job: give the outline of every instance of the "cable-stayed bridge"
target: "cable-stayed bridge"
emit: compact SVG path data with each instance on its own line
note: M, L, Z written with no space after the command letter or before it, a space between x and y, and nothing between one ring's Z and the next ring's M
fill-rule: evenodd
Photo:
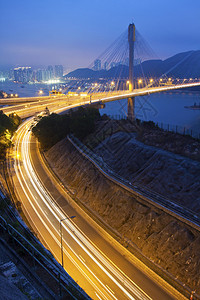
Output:
M145 71L142 64L150 57L154 59L156 57L154 53L136 29L134 24L130 24L128 28L128 36L126 32L121 36L95 61L94 68L98 67L97 63L103 63L105 69L109 66L115 66L115 77L110 84L110 91L108 91L108 86L102 84L98 89L96 94L94 87L85 90L88 94L92 92L94 98L99 97L99 101L106 102L128 98L128 111L127 115L129 119L134 120L135 116L134 110L135 106L135 96L141 96L148 95L153 93L157 93L186 88L200 86L200 78L185 78L183 79L170 77L174 70L182 67L183 63L187 62L194 51L191 51L182 56L180 60L176 61L174 65L170 65L170 68L163 73L155 77L155 71L151 69L152 74L145 75ZM128 79L124 81L123 75L125 74L124 69L128 67ZM107 94L102 91L107 89ZM77 88L81 89L81 86Z
M128 98L128 110L127 115L129 119L134 120L135 116L134 107L135 109L135 97L148 95L153 93L157 93L200 86L200 75L194 78L190 77L189 71L187 71L186 78L177 78L172 74L184 74L184 70L192 68L190 58L194 52L192 51L180 55L180 59L169 64L169 68L163 71L158 59L152 50L140 34L136 29L134 24L130 24L128 28L128 34L125 32L100 55L95 61L93 68L96 71L102 64L103 68L99 72L99 76L107 71L109 77L99 78L92 83L88 84L88 79L84 80L71 80L63 90L63 95L54 97L38 97L11 99L0 100L0 104L16 105L12 107L3 109L5 113L9 113L14 110L17 110L20 116L24 117L29 116L40 110L40 105L42 111L44 104L53 108L56 104L60 105L68 104L77 106L94 103L102 103ZM158 62L155 68L145 69L144 66L151 65L154 61ZM93 67L91 63L90 68ZM25 104L23 108L23 103Z
M14 140L15 146L13 150L13 156L10 156L8 164L15 189L16 195L20 201L30 223L54 255L57 261L62 261L61 257L64 256L65 268L89 294L94 299L185 299L180 293L155 274L150 273L146 266L138 261L135 267L126 251L122 252L121 246L107 241L107 234L101 229L97 231L90 223L92 223L73 202L69 194L48 170L38 150L38 145L31 134L30 128L33 122L33 118L25 121L18 130ZM137 33L133 24L129 25L129 40L124 36L122 41L119 40L117 44L122 46L125 50L122 58L117 53L118 46L114 46L116 58L124 63L127 52L129 56L129 75L127 79L120 76L125 65L121 64L121 70L119 76L115 76L110 83L102 84L95 83L87 87L80 84L72 94L69 87L67 94L62 96L10 99L2 100L1 104L12 104L13 106L3 108L5 113L15 112L25 118L43 110L47 107L52 111L60 112L73 107L118 100L128 98L128 117L134 120L134 97L177 89L200 86L200 79L184 79L168 77L166 72L160 76L150 76L146 77L141 73L138 77L134 71L134 52L137 52ZM106 56L106 61L111 64L113 59L111 54ZM183 287L186 296L190 296L190 291ZM60 256L61 244L61 237L63 244L63 252ZM125 49L125 39L129 47ZM70 216L76 215L75 219L71 220ZM139 270L147 270L145 275ZM63 231L60 230L62 224Z

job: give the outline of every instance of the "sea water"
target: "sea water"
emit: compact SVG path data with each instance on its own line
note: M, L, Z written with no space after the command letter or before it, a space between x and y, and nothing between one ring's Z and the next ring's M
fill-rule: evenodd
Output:
M200 92L190 92L183 90L182 91L174 92L161 93L138 97L135 98L135 112L136 118L147 121L151 120L163 127L178 129L178 131L185 130L190 133L192 129L193 136L194 135L200 136L200 110L193 110L184 107L187 106L192 106L196 101L196 105L200 103ZM21 97L31 97L38 96L41 89L44 96L48 95L50 90L57 88L60 86L43 84L18 84L11 81L6 81L4 82L0 82L0 89L8 93L12 93L17 94ZM127 99L123 100L115 101L105 104L105 109L100 109L100 113L109 115L115 118L127 117Z
M166 129L169 128L169 129L173 128L179 132L184 131L184 129L187 134L192 132L195 137L200 135L200 110L193 110L184 107L187 106L191 106L195 104L193 103L200 104L200 92L188 92L180 91L178 92L164 93L152 94L152 95L136 97L135 100L135 114L136 118L146 121L152 120L160 126ZM109 115L114 118L118 119L127 116L127 99L122 100L110 102L105 104L105 108L100 110L100 113Z

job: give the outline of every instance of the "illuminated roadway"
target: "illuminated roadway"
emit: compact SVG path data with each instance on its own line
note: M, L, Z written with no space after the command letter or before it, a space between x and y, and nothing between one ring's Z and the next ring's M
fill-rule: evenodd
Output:
M61 262L61 257L59 224L60 220L75 214L76 218L62 221L64 249L64 266L66 270L93 299L173 299L161 288L138 269L133 264L128 254L123 251L119 251L121 246L115 246L107 241L106 233L100 234L99 230L95 230L91 220L85 218L81 210L76 208L72 200L64 189L56 183L41 161L38 152L37 144L28 129L31 123L30 120L23 123L18 131L14 141L15 143L13 166L15 173L13 176L15 191L22 205L23 210L33 228L58 261Z
M93 299L174 299L158 285L135 267L130 254L128 255L125 250L122 250L120 245L114 247L113 243L108 242L108 238L106 234L97 230L92 226L93 222L84 216L83 212L77 208L65 190L55 182L51 175L41 161L37 149L37 145L28 128L30 125L31 121L26 121L19 129L15 138L14 161L13 167L15 171L13 179L15 191L22 205L24 213L36 232L58 261L61 262L61 257L59 223L61 219L75 215L76 219L68 219L62 222L64 250L64 266L66 270Z
M9 105L9 103L15 104L10 106L0 108L7 114L12 112L16 112L21 118L26 118L44 110L46 106L53 111L57 106L61 107L73 105L71 107L75 106L79 106L94 103L104 103L132 97L142 96L151 94L156 93L169 91L191 87L195 87L200 86L200 82L191 82L185 83L169 85L165 86L158 86L154 87L148 86L143 88L137 89L132 92L127 90L123 91L122 90L107 92L89 94L85 97L75 96L67 96L47 97L49 96L42 97L20 98L16 98L14 101L12 98L8 99L0 99L0 105Z
M54 178L41 159L36 142L29 129L33 121L33 117L24 122L18 130L13 140L15 144L10 162L10 166L15 192L22 205L22 208L29 222L39 237L53 254L57 261L61 262L61 237L59 229L60 224L60 220L64 219L62 222L64 259L64 268L72 277L86 292L93 299L175 299L166 290L167 285L161 280L160 285L156 282L158 277L150 275L149 277L140 270L147 268L142 264L116 242L105 232L76 205L67 192ZM48 103L51 107L51 109L60 112L75 106L79 106L88 102L76 98L77 103L73 105L73 98L67 105L66 98L62 100L53 99L53 101ZM100 99L92 100L92 102L105 101L110 101L105 97ZM118 96L117 94L110 96L110 100ZM10 108L10 112L15 110L18 107ZM65 219L75 215L75 219ZM33 107L32 113L39 108ZM125 98L129 96L127 92ZM46 106L46 102L41 104ZM183 299L180 295L178 299Z

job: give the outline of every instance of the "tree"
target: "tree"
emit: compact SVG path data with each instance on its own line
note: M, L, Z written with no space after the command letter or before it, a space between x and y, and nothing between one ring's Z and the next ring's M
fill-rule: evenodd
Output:
M47 150L67 135L67 134L72 133L79 138L82 139L94 130L95 125L95 121L100 117L99 110L92 108L80 108L75 111L71 111L70 114L62 115L58 115L54 113L49 116L44 117L38 122L36 126L32 128L32 131L38 139L41 144L42 148Z
M12 144L11 139L12 136L14 132L18 127L21 122L21 118L16 114L14 113L8 116L3 113L3 111L0 111L0 156L3 157L4 157L6 148L7 148Z

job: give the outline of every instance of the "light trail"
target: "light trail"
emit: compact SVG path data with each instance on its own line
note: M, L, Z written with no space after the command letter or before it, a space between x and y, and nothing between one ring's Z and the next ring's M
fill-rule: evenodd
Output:
M118 286L129 299L135 299L130 293L134 294L140 299L152 299L149 297L118 268L110 262L108 258L104 256L100 250L91 243L91 242L72 221L66 220L63 226L65 230L76 242L101 270ZM37 214L37 211L25 189L23 185L25 183L26 187L33 198L35 198L29 186L29 182L31 184L39 197L43 202L59 224L60 219L66 217L55 204L54 201L40 182L37 175L34 171L30 160L29 153L30 137L31 133L27 128L27 123L18 138L18 143L16 147L16 152L19 153L20 149L19 150L20 145L19 141L20 141L22 137L21 148L21 155L24 167L26 171L27 176L30 182L26 181L23 174L19 160L17 159L15 166L15 171L17 175L22 188L27 198L31 204ZM90 273L94 278L94 275L96 279L111 296L112 298L117 299L106 285L101 282L73 250L67 242L66 243L67 247L70 249L79 261ZM57 244L60 245L60 243L52 232L50 231L51 236L53 236ZM57 233L59 237L59 232L55 226L52 227ZM40 216L40 219L44 226L46 225ZM19 177L18 170L23 180ZM69 254L65 252L69 258ZM51 229L47 228L48 232ZM126 289L127 288L130 292L129 293ZM71 261L73 259L70 257ZM84 271L81 269L82 273Z
M107 92L92 94L92 99L87 98L83 99L79 96L70 97L66 96L66 97L43 99L42 97L38 100L34 102L24 103L30 107L26 107L19 109L20 106L24 106L21 103L17 105L9 107L3 108L2 109L4 113L8 114L13 112L17 112L23 118L32 116L34 114L42 111L47 104L50 109L54 110L58 108L58 106L62 106L62 107L66 106L66 109L81 106L93 104L104 103L124 99L131 97L143 96L155 93L164 92L172 90L181 89L189 87L193 87L200 86L200 82L192 82L194 83L176 84L178 85L165 86L149 87L149 86L139 89L135 89L133 92L120 90L112 92ZM28 98L21 98L24 99L30 99ZM66 103L67 100L67 105Z
M65 239L63 239L65 246L64 253L77 269L87 280L92 285L97 299L118 299L116 295L121 291L120 299L126 298L135 299L150 300L151 298L136 284L110 259L100 250L72 220L65 220L62 226L65 233L67 233L77 246L73 246ZM60 256L58 254L60 247L60 242L58 238L60 234L58 229L60 220L66 218L67 214L62 211L55 203L55 201L40 180L33 167L30 156L30 146L31 132L29 130L33 118L23 123L17 131L16 145L15 146L16 153L21 155L21 161L16 157L14 167L18 182L25 196L42 225L57 245L57 250L53 249L51 243L43 238L59 262ZM81 99L76 99L77 103L72 105L66 104L60 105L54 103L54 111L59 112L79 106L92 103L105 102L116 100L117 97L127 98L134 94L129 92L124 94L95 99L88 101L84 101ZM25 209L35 228L39 229L31 214L27 210L24 203ZM99 275L101 272L101 279L96 275L93 270L98 270ZM112 287L107 283L108 279L112 281ZM144 94L144 90L137 91L138 95L142 93ZM158 89L151 89L151 92L158 92ZM95 265L93 269L88 264ZM169 88L164 87L166 91ZM83 256L82 252L86 253Z
M40 214L42 212L44 216L44 214L42 209L37 201L34 202L36 203L33 203L25 188L24 187L24 182L26 187L33 199L36 199L35 195L33 195L28 183L23 174L19 160L18 159L15 163L15 171L17 175L19 181L25 195L30 204L37 215L41 222L44 226L51 236L55 241L59 247L60 250L60 242L56 236L53 232L48 226L45 222L43 218ZM91 279L91 277L87 275L87 274L80 266L72 256L64 249L64 251L66 255L74 265L84 276L92 285L103 297L103 299L111 299L104 294L102 292L97 286ZM44 239L46 244L48 245L49 249L52 249L52 254L53 252L59 262L60 258L52 248L51 244L47 244L49 243ZM78 259L78 256L75 251L74 252L66 241L64 242L73 253ZM37 226L31 216L27 211L28 214L31 219L35 227L36 228L38 227ZM92 276L99 281L99 280L92 271L91 273ZM19 151L19 143L18 141L17 148L17 154ZM37 206L40 211L41 212L39 213L36 207ZM20 137L24 134L21 132ZM60 218L64 217L63 213ZM22 177L22 181L21 179L20 177Z

